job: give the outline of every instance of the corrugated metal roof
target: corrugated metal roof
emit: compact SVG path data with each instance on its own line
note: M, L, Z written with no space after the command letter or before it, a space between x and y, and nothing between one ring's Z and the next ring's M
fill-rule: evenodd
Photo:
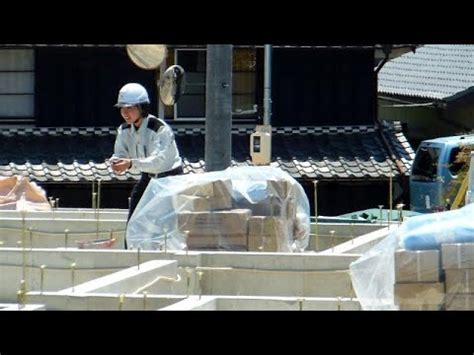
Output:
M85 182L97 179L113 182L138 180L139 175L127 173L115 176L106 160L112 154L116 128L107 127L95 128L87 128L21 128L1 129L0 134L0 176L25 175L38 182ZM330 127L274 127L272 133L272 166L279 167L298 179L312 179L342 181L355 180L385 180L392 176L400 175L374 126L332 126ZM205 129L202 125L195 127L174 127L177 142L185 163L185 173L197 173L205 171L204 153ZM395 154L404 166L407 175L414 157L414 152L399 128L387 125L383 131ZM249 137L254 128L242 127L232 129L232 166L252 165L249 153Z
M407 53L386 63L379 73L378 88L379 93L441 100L462 93L474 85L474 45L426 45L416 49L416 53Z

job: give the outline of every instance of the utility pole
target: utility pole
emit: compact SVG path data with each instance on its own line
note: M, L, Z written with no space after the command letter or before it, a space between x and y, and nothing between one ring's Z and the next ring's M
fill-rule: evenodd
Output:
M205 152L206 172L223 170L230 166L231 158L231 139L232 115L232 45L207 45L206 92L206 123Z
M264 71L264 110L263 125L270 125L271 123L272 106L271 105L272 101L271 100L271 83L272 61L272 45L264 45L264 64L265 62Z

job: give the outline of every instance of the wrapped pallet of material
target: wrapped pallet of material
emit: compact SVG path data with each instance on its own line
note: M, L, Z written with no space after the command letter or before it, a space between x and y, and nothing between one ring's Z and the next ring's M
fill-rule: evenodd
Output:
M446 310L451 311L470 310L470 311L474 310L474 293L446 293Z
M199 211L223 210L232 208L232 181L228 179L221 180L216 180L201 184L196 184L185 189L175 196L175 208L182 210ZM199 208L197 210L191 203L192 206L186 205L186 200L197 202Z
M451 294L468 293L474 294L474 269L449 269L445 270L446 278L446 292Z
M186 242L187 249L247 250L247 240L248 222L251 215L251 211L246 209L233 209L229 210L224 210L205 212L182 212L178 213L178 230L185 234Z
M474 220L472 217L474 214L474 204L469 204L461 208L443 212L418 215L410 218L403 223L401 227L399 244L401 248L408 250L426 250L441 249L441 244L448 243L465 243L474 242Z
M416 283L396 283L394 290L394 302L399 306L404 307L419 306L424 306L430 309L442 309L444 305L445 292L444 283L434 282L420 282Z
M446 310L474 310L474 243L446 243L441 245L442 262L442 266L445 275L446 291Z
M403 249L395 251L395 283L408 283L431 282L438 282L440 278L440 254L438 250L408 251Z
M127 243L131 248L140 247L144 249L159 250L165 248L177 250L192 249L246 250L276 252L295 252L302 251L308 246L310 225L309 212L309 201L301 185L287 173L280 169L267 166L230 167L223 171L173 176L151 180L128 224L126 233ZM249 241L249 236L256 237Z
M276 252L281 251L290 251L286 242L286 236L293 234L294 226L294 220L285 218L268 216L254 216L249 219L248 240L248 250L251 251Z
M405 305L401 304L403 305L399 305L399 310L402 311L440 311L445 309L445 308L444 304L434 305L428 305L424 304L418 305Z
M474 269L474 243L446 243L441 245L442 261L442 268L446 270L447 269Z
M400 310L440 310L444 308L444 295L445 297L444 283L439 282L440 278L440 252L437 250L432 250L410 251L401 249L395 251L394 260L395 277L394 294L394 303L398 305Z
M472 277L474 269L474 220L472 216L474 212L474 204L469 204L459 209L411 217L403 222L400 226L392 225L389 235L350 265L352 285L359 301L363 309L374 310L391 309L389 310L408 309L412 307L450 309L449 300L454 300L456 304L453 309L458 309L460 302L454 295L474 293L474 277ZM440 283L435 287L444 288L444 303L435 304L432 299L426 299L426 294L409 288L427 286L408 286L413 283L419 284L426 283ZM401 290L404 292L402 297L396 293ZM401 304L395 300L404 299ZM436 257L441 253L441 261ZM407 300L412 294L413 300Z
M245 190L246 194L241 194L237 191L235 195L235 203L236 207L250 209L253 216L276 216L286 218L294 218L295 211L294 204L294 196L293 186L290 181L284 180L273 180L262 181L261 183L252 184Z
M178 194L174 198L174 205L178 207L183 211L198 212L209 211L211 210L211 206L208 199L202 196L198 196Z
M34 182L30 181L27 176L19 176L4 177L0 177L0 210L13 210L36 211L51 211L51 206L48 201L46 196L46 192Z

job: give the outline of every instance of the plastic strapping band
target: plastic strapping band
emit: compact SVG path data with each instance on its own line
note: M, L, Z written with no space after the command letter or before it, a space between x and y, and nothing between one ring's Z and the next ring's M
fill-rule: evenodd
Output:
M416 251L416 256L417 274L417 281L420 281L421 279L421 251Z
M459 270L461 267L462 262L461 261L461 244L459 243L456 244L457 248L457 264Z

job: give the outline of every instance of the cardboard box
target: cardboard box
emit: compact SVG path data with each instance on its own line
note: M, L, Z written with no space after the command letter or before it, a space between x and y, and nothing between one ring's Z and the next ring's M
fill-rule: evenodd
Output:
M181 212L177 214L178 218L178 227L181 232L187 231L191 234L212 235L228 234L242 234L246 235L248 230L248 221L251 215L251 211L244 209L232 209L232 210L205 212Z
M446 310L474 310L474 294L446 294L446 307L445 305Z
M211 210L217 210L232 209L232 196L229 194L224 194L220 196L217 196L209 197L206 199L208 203Z
M446 281L446 293L474 293L474 269L445 269Z
M258 201L251 201L244 199L239 199L238 201L234 201L234 207L239 208L250 209L253 216L272 216L286 218L294 218L296 207L295 198L293 195L293 187L289 181L283 180L268 180L264 186L259 185L258 194Z
M439 304L441 305L400 305L399 308L400 311L437 311L444 310L444 304Z
M232 195L232 180L215 180L217 181L202 182L198 182L194 185L189 186L180 192L181 195L186 195L204 197L217 197L221 196Z
M294 198L289 198L285 200L281 200L278 198L273 198L267 197L257 203L252 203L248 201L244 200L234 203L239 208L244 208L252 210L252 216L270 216L290 219L294 219L296 214L296 202Z
M267 252L279 252L279 238L274 235L270 236L266 235L248 235L248 251Z
M196 184L194 184L186 188L179 193L179 194L184 195L202 197L206 197L213 196L214 194L213 186L212 182L196 182Z
M293 220L289 220L277 217L263 216L256 216L249 219L249 232L248 239L249 251L281 252L289 252L291 248L290 247L293 241L293 234L294 224Z
M442 269L465 269L474 268L474 243L452 243L448 244L441 244L442 262Z
M395 304L405 306L414 305L418 306L429 305L439 305L443 304L445 295L444 290L444 283L429 282L431 283L395 283L394 288Z
M231 180L217 180L212 182L213 190L213 197L231 197L232 195L232 189L233 189Z
M218 247L227 248L233 248L237 246L247 250L247 234L235 234L223 235L225 234L217 235L193 234L189 233L186 242L189 249L200 248L214 248Z
M439 282L440 276L440 269L439 256L440 254L438 250L411 251L405 250L397 250L395 253L395 282L398 283L421 282Z
M189 201L184 210L197 212L215 210L232 209L232 184L231 180L216 180L216 181L198 184L187 188L180 193L176 198L177 206L187 198ZM202 202L199 198L206 200L206 203Z
M297 207L295 198L288 198L284 203L285 210L283 214L283 217L285 217L288 219L295 219L296 217Z
M249 235L258 235L279 236L287 238L291 236L293 228L293 221L277 217L263 216L253 216L249 218Z
M186 211L195 212L210 211L211 207L208 199L201 197L197 196L185 195L179 195L174 196L174 207L176 211L182 212Z
M269 195L271 194L277 197L279 197L279 199L284 200L291 196L293 192L292 189L293 187L289 181L285 180L267 180L267 191Z
M282 201L278 198L271 198L268 196L262 200L256 203L253 203L245 199L241 200L235 202L235 207L245 209L250 209L253 216L271 216L282 217L283 211L282 205Z
M246 246L238 245L201 245L199 246L188 246L189 250L198 251L230 251L247 252L248 250Z

